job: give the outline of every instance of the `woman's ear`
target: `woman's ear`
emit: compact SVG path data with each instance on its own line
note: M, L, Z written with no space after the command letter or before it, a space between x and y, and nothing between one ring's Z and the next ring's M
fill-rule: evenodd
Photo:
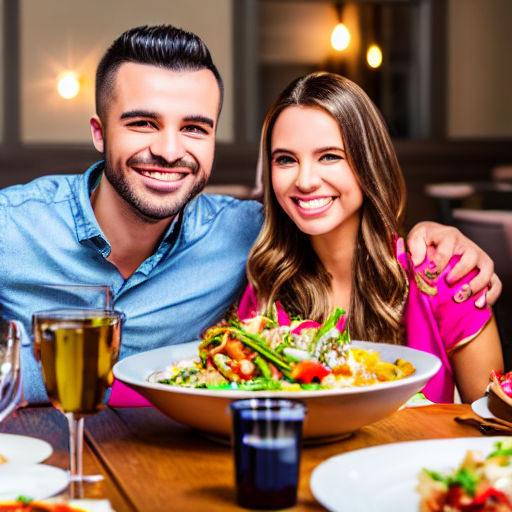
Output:
M96 114L90 120L90 125L93 142L95 147L100 153L104 153L104 136L103 127L102 123L100 119Z

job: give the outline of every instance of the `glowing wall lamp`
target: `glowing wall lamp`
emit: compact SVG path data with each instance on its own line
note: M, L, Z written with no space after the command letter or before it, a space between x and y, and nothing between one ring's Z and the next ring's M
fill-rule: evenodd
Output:
M382 63L382 52L379 46L373 43L368 49L366 57L367 58L367 62L370 67L375 69L379 67Z
M75 97L78 93L80 89L80 82L78 77L76 73L72 71L65 71L59 75L58 80L57 89L60 96L65 99L71 99Z
M350 42L350 33L346 26L341 22L342 18L342 3L337 2L336 6L338 13L339 22L334 29L331 36L331 44L334 49L338 51L342 51L346 49Z

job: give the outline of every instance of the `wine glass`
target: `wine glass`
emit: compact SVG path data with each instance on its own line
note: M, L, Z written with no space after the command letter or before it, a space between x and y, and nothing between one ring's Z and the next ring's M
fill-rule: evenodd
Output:
M103 309L108 310L112 309L113 301L111 286L101 285L53 284L44 284L42 293L45 303L55 304L54 308L61 307L66 309L70 308L91 309Z
M0 316L0 422L15 410L20 400L22 388L21 383L20 360L20 339L18 330L14 322L6 320Z
M40 364L43 379L48 396L53 406L63 413L68 420L69 434L70 478L72 482L86 482L97 481L103 477L97 475L83 475L82 466L83 440L83 424L85 416L96 413L104 407L105 393L113 380L112 368L118 358L121 339L122 313L109 309L91 309L68 308L35 312L32 317L33 344L35 356Z

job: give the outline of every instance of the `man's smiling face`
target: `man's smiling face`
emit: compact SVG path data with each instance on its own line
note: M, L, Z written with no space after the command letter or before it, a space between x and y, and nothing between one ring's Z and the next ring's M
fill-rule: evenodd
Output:
M120 197L139 217L152 221L174 217L188 202L204 188L210 176L214 157L215 133L219 109L220 91L213 73L206 69L195 71L173 71L155 66L128 62L121 65L115 75L114 85L103 121L93 117L91 125L95 147L105 155L105 177Z

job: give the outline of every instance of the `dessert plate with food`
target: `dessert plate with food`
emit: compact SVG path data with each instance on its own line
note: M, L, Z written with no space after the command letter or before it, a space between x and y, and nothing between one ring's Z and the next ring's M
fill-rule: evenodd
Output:
M471 404L472 409L476 414L484 419L498 420L501 424L509 426L512 430L512 372L508 372L503 374L493 371L491 373L491 380L486 395Z
M357 450L332 457L323 462L313 470L310 481L311 491L320 504L332 512L463 512L510 512L512 495L512 443L509 438L496 437L440 439L394 443ZM491 508L499 503L503 508Z

